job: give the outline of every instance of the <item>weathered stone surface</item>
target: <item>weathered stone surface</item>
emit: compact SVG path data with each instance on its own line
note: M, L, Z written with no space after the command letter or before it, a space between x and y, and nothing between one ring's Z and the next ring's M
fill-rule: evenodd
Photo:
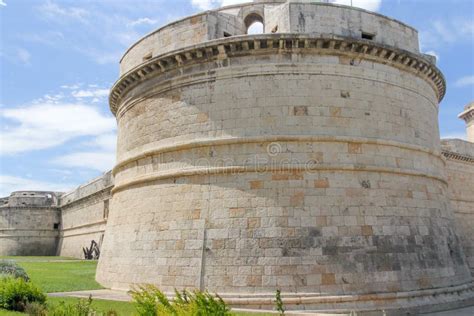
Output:
M286 305L292 309L357 310L414 308L472 301L473 287L469 267L474 268L473 228L474 164L472 143L451 139L440 144L437 120L438 104L445 92L444 78L432 60L419 52L417 30L384 16L349 7L301 1L261 1L203 13L170 24L145 37L129 49L121 61L121 77L111 91L110 105L118 121L117 165L110 174L59 197L56 214L60 211L61 227L55 236L59 254L81 257L81 249L93 239L100 243L105 232L96 280L106 286L127 289L135 283L152 283L170 292L176 288L204 288L220 294L235 306L272 308L275 289L283 290ZM244 35L249 24L260 20L270 34L234 37L227 35ZM12 215L8 206L0 207L2 226ZM461 116L470 125L470 107ZM30 207L44 203L37 199Z
M58 194L54 192L20 191L11 194L9 198L2 199L2 205L0 205L0 256L12 256L19 255L27 256L36 255L43 256L55 255L57 251L57 242L59 237L60 211L58 204Z
M214 12L230 14L245 25L250 6L260 13L266 28L277 33L250 37L229 37L208 42L202 38L199 43L170 52L165 48L161 55L143 63L140 50L164 47L150 38L174 27L172 23L140 41L127 52L122 62L125 71L112 90L111 107L118 120L117 165L114 169L115 184L97 279L106 286L126 288L135 283L154 283L166 290L177 288L205 288L225 295L264 296L278 289L301 297L315 295L379 295L383 293L405 293L470 285L471 279L451 209L437 122L438 103L445 93L444 81L438 69L418 51L417 31L386 17L347 7L294 1L286 3L248 4ZM198 15L201 22L207 23L205 15ZM219 34L206 40L224 37ZM196 16L179 22L192 21Z

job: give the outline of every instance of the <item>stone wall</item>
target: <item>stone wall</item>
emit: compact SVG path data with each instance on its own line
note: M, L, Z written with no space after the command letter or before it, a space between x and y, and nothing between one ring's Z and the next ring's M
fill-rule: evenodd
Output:
M458 232L461 237L463 245L471 271L474 273L474 143L452 139L442 141L443 147L443 152L447 160L446 166L451 204L455 215L458 228Z
M58 251L61 256L75 257L80 258L84 258L83 247L90 247L92 239L101 246L109 211L110 191L113 185L113 180L110 172L82 186L67 194L62 195L60 200L61 214L61 230L60 241L58 247Z
M52 192L20 191L12 193L8 199L3 199L3 203L0 207L0 256L31 255L46 256L55 255L57 242L58 242L60 225L60 212L56 193Z

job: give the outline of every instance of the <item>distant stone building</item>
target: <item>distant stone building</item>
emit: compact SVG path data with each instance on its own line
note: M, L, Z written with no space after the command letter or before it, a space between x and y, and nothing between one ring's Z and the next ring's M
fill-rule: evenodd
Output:
M148 35L129 48L121 60L121 77L111 90L110 106L118 121L118 143L117 164L111 173L68 194L18 192L3 200L5 204L0 210L0 254L36 253L81 256L82 249L95 239L102 247L96 279L106 287L125 289L135 283L152 283L169 292L175 288L200 288L219 293L234 306L272 308L274 291L281 288L287 308L323 310L424 310L457 305L473 301L474 241L474 109L471 103L460 116L468 124L468 140L439 140L438 105L445 93L445 81L432 56L420 53L417 30L398 21L357 8L306 1L257 1L201 13L169 24ZM263 22L265 34L247 35L247 29L255 22ZM25 193L26 205L17 205Z

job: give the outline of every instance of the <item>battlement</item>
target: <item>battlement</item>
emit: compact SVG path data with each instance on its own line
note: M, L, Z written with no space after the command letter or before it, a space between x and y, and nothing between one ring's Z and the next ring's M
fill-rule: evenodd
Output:
M108 171L102 175L76 188L72 191L64 194L60 197L60 206L63 207L69 204L71 204L88 197L105 190L112 188L114 183L111 171Z
M323 37L328 34L366 40L419 54L418 32L413 28L401 22L380 14L353 7L300 0L290 1L259 1L225 7L218 9L204 12L172 22L145 36L127 50L119 63L122 76L141 64L153 58L175 50L209 41L229 37L247 35L249 27L255 22L261 22L264 26L263 33L274 34L286 33L301 34L309 34L313 37Z

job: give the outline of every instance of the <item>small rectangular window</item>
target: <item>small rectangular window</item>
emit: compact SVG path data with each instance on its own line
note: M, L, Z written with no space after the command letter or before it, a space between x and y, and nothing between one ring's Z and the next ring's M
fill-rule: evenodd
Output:
M104 200L103 211L103 218L106 219L108 218L109 212L109 200L107 199L108 200Z
M224 31L224 37L230 37L233 36L229 33Z
M54 223L53 228L54 229L59 229L59 223Z
M372 34L363 32L362 33L361 35L362 39L373 40L375 36L376 35Z

